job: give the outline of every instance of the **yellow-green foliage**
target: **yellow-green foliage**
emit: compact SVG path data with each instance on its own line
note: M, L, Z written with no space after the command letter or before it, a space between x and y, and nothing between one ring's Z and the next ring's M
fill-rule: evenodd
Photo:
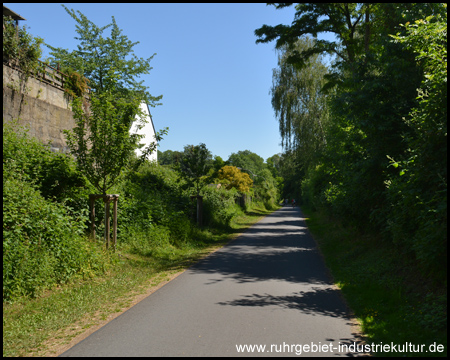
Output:
M237 167L231 166L223 166L219 171L218 179L219 179L221 183L225 185L226 189L236 188L240 192L245 193L249 192L253 184L253 182L249 175L240 171Z
M64 86L65 90L70 96L75 97L82 97L89 92L89 85L88 87L89 80L71 68L68 68L63 71L67 76L65 79Z

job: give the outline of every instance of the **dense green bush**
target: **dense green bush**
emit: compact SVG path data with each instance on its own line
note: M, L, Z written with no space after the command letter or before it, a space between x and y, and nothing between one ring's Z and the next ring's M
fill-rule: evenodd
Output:
M233 218L243 211L240 208L236 203L236 199L241 195L233 188L229 190L213 187L204 187L201 193L203 196L203 220L204 224L212 227L225 228L229 227Z
M325 208L345 224L354 225L363 231L377 234L381 240L388 242L400 254L414 261L425 274L440 284L446 284L447 250L447 15L446 6L436 4L435 9L415 7L415 11L405 11L402 15L404 25L384 29L376 41L381 45L373 58L366 58L364 66L343 73L345 81L331 100L332 125L329 129L326 148L315 168L308 171L302 183L303 200L317 208ZM390 5L380 7L380 19L389 15L382 9L389 9Z
M404 120L410 130L404 137L404 141L408 148L404 154L395 158L390 157L392 168L396 169L386 182L388 196L392 209L386 228L392 234L394 242L413 252L427 273L446 282L446 272L441 271L447 267L447 62L447 12L441 16L431 16L406 25L407 32L406 36L393 36L396 41L403 43L416 54L416 60L423 68L423 80L417 94L418 104Z
M20 296L37 296L41 290L51 287L52 285L64 283L76 276L90 276L105 269L106 263L97 249L84 238L84 217L76 217L69 215L67 208L60 204L53 203L43 198L33 186L20 178L20 173L10 170L4 163L3 190L3 300L10 300Z
M105 269L108 262L94 244L87 242L84 236L87 217L87 208L82 211L78 211L64 204L68 197L73 199L80 179L68 156L51 153L48 147L31 138L23 130L4 123L3 131L3 299L11 300L19 296L37 296L43 289L65 282L77 276L90 276ZM40 192L46 193L45 198ZM56 198L62 202L55 202Z
M95 192L78 170L71 156L51 152L49 147L28 136L26 131L14 125L4 124L3 153L3 300L12 300L20 296L38 296L43 290L78 277L93 276L107 267L111 260L101 251L98 243L86 240L89 194ZM178 170L148 162L143 164L135 171L132 166L125 170L117 183L109 192L119 194L118 209L118 250L143 256L170 257L177 251L187 251L201 243L201 233L193 220L195 212L195 202L190 199L190 190ZM235 201L240 195L237 191L204 187L201 193L204 197L204 226L211 228L229 229L233 219L244 211ZM103 222L104 212L103 201L98 201L96 205L96 226L98 238L102 239L105 226ZM263 183L260 187L260 202L270 206L275 195L270 187L265 188Z
M302 196L302 201L310 206L315 210L322 208L329 208L331 205L329 201L330 200L329 196L331 195L331 178L324 164L318 164L313 168L309 169L306 173L305 177L302 182L301 186Z
M115 190L120 194L119 201L118 229L124 241L137 231L154 231L154 226L162 226L169 230L171 242L184 242L191 232L191 224L189 218L191 209L188 195L183 192L182 187L183 182L178 173L169 168L151 163L145 163L136 171L129 171L125 176L121 184Z
M264 180L259 184L254 187L254 197L256 201L261 202L266 209L271 210L276 210L276 205L280 199L280 195L277 188L275 178L274 180L270 173L269 175L266 175L268 180Z
M28 182L34 184L44 198L54 200L60 203L64 202L76 212L83 212L87 211L88 205L88 195L92 190L85 179L77 169L74 159L68 155L50 151L50 146L42 144L39 140L28 135L27 130L14 123L7 123L3 125L3 162L8 161L23 172L22 176Z

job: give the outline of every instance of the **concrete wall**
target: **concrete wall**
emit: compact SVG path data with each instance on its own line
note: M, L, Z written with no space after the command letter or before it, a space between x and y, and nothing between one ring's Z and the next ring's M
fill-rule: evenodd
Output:
M29 129L29 134L46 143L50 141L53 151L68 152L68 150L62 129L72 129L75 125L69 102L62 89L30 77L26 84L21 83L18 71L7 66L3 65L3 122L8 122L18 118L18 124L25 126Z
M30 77L25 85L20 79L20 72L3 64L3 123L18 119L18 124L27 127L30 135L37 138L45 143L50 142L53 151L57 151L67 153L69 150L66 143L63 131L65 129L69 130L76 126L71 109L70 102L63 89L59 87L43 81ZM141 107L145 114L148 122L144 128L138 131L135 126L129 131L145 135L141 142L146 146L150 143L155 141L155 131L149 109L147 104L143 103ZM156 151L149 156L151 161L157 161L157 153ZM135 150L138 156L142 153L138 150Z

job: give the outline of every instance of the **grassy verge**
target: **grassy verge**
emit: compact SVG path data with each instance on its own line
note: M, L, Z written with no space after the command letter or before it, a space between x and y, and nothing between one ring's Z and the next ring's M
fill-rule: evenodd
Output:
M379 347L377 352L371 353L376 356L447 356L447 286L438 286L422 275L417 268L413 259L406 258L396 249L373 236L364 236L352 229L346 229L320 212L313 212L307 208L301 208L307 217L307 224L319 245L336 284L341 288L345 298L362 325L362 329L367 339L367 344L380 345L389 345L396 344L395 351L385 352Z
M252 210L233 219L231 229L221 231L205 229L199 230L194 234L196 241L184 246L162 249L151 256L144 256L128 253L126 247L121 248L112 256L117 256L114 267L104 276L65 285L48 292L42 297L35 299L24 299L11 304L3 304L3 356L47 356L58 355L74 338L111 319L114 315L124 311L144 296L150 293L201 258L230 241L246 228L271 212L260 208L253 208Z

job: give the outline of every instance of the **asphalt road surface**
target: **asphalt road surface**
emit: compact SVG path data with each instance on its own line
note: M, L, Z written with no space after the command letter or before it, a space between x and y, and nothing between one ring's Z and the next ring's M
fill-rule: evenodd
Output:
M226 246L207 257L64 353L61 356L239 356L353 356L348 347L356 341L354 324L341 297L338 289L332 285L326 268L313 239L307 229L300 209L287 206L264 218Z

